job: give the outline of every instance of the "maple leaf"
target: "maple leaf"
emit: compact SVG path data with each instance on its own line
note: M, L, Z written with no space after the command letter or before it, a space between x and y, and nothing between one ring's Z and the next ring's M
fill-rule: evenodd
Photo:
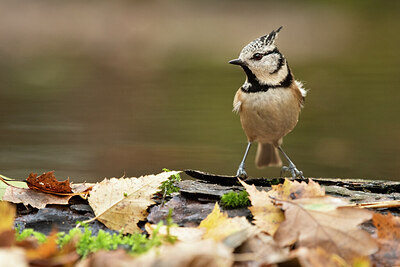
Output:
M350 259L359 256L365 256L374 253L377 249L376 243L368 233L358 228L359 224L372 218L372 212L362 209L347 207L340 207L347 203L339 198L327 197L297 199L290 201L284 201L276 200L277 204L281 204L284 211L285 209L285 221L281 223L273 238L282 246L292 245L297 241L299 246L311 247L315 247L319 246L332 253L337 254L345 259Z
M249 235L252 229L253 230L251 225L245 217L240 217L228 218L227 214L221 212L218 203L216 203L214 208L212 212L202 221L198 227L200 229L205 229L205 234L204 232L203 238L208 239L212 239L216 241L221 241L225 239L235 233L242 231L249 231Z
M3 201L8 201L14 203L22 203L25 205L30 205L35 208L40 209L44 208L48 204L68 205L68 201L74 194L63 196L48 194L33 190L23 188L19 188L11 186L7 186L6 190L3 197Z
M149 175L136 178L106 179L99 183L93 186L88 199L90 205L94 211L97 219L109 228L113 230L121 230L125 233L132 233L140 230L137 225L138 221L145 219L147 215L147 207L156 203L152 200L152 196L160 190L159 188L162 182L167 180L170 176L180 173L175 171L165 172L155 175Z
M37 177L37 173L31 173L27 179L26 181L30 189L37 190L42 192L51 193L73 193L72 189L70 185L69 178L66 180L61 182L56 179L54 175L54 171L49 171L51 172L44 173L41 175Z
M375 265L394 266L400 266L400 218L395 216L390 213L386 215L375 213L372 219L375 226L377 230L379 251L372 256L373 261Z
M325 191L319 184L314 182L310 179L308 183L287 180L286 178L283 184L273 185L271 191L258 191L254 185L249 185L239 179L240 182L244 187L248 193L252 206L248 208L252 213L254 217L254 224L258 226L263 231L271 235L275 233L281 223L284 219L284 213L280 208L274 205L273 199L290 200L305 197L317 197L325 195Z

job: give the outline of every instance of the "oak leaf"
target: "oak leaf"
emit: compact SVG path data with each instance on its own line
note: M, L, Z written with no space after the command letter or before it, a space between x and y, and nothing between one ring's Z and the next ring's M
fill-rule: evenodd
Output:
M390 213L386 215L375 213L372 219L375 226L377 230L379 251L372 256L373 262L378 266L382 265L385 266L400 266L400 218L395 216Z
M37 190L42 192L51 193L73 193L70 182L69 181L69 177L67 180L63 181L59 181L55 178L54 173L54 171L50 171L39 176L38 177L36 173L31 173L27 179L26 181L30 189Z
M40 209L44 208L48 204L67 205L69 200L74 194L62 196L40 192L35 190L14 187L12 186L7 186L6 190L3 197L3 201L8 201L14 203L22 203L25 205L30 205L35 208Z
M349 207L341 207L347 203L340 199L326 196L317 198L306 198L289 201L284 201L276 200L277 204L280 204L285 212L285 221L281 223L273 238L282 246L287 246L298 242L298 245L312 248L320 246L327 251L337 254L346 260L359 256L366 256L376 252L377 248L376 243L368 233L358 228L359 224L372 218L372 212L367 210Z
M205 229L205 232L203 236L204 239L212 239L218 242L223 240L235 233L242 231L246 232L250 235L254 230L252 225L248 221L245 217L240 217L228 218L227 214L220 211L218 203L216 203L213 211L202 221L198 227L200 229Z
M160 184L167 180L170 176L180 173L175 171L165 172L155 175L149 175L136 178L123 178L119 179L115 178L107 179L93 186L88 199L90 205L94 211L97 219L111 229L116 230L123 231L123 233L132 233L140 230L137 225L138 221L145 219L147 215L147 208L151 205L156 203L152 200L152 196L159 191Z
M273 199L289 200L306 197L317 197L325 195L325 191L319 184L314 182L310 179L308 183L287 180L286 178L283 184L276 185L272 185L272 189L268 192L264 191L260 191L253 185L249 185L239 179L240 183L244 186L249 195L252 206L248 208L252 213L254 217L254 224L260 228L263 231L271 235L275 233L278 228L280 223L284 220L284 213L280 208L274 205Z

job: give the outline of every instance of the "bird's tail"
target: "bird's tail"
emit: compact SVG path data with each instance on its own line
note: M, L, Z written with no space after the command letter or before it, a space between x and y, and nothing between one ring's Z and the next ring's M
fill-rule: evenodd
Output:
M279 157L279 152L277 148L271 144L266 144L258 143L258 147L255 162L257 167L260 168L269 166L273 166L277 167L282 166L282 162L280 156Z

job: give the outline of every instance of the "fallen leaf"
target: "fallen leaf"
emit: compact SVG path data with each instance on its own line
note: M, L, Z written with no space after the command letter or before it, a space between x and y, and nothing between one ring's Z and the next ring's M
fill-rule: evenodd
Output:
M15 215L16 211L15 206L3 201L1 201L0 204L0 233L6 230L10 230L13 228L14 224Z
M292 245L297 241L299 246L311 247L316 247L320 246L331 253L337 254L347 260L359 256L366 256L376 252L377 248L376 243L368 233L358 228L359 224L372 218L372 212L362 209L347 207L340 207L346 204L343 200L331 197L321 197L317 198L306 198L289 201L281 201L277 200L277 203L282 205L282 209L285 210L285 221L281 223L273 238L282 246Z
M258 191L254 185L249 185L239 179L240 182L244 187L248 193L252 205L249 209L252 213L254 217L254 224L258 226L263 231L273 236L280 224L284 219L284 214L280 208L275 206L272 199L290 200L307 197L319 197L325 195L325 190L317 183L309 179L308 183L304 182L291 181L286 178L283 184L273 185L271 191Z
M63 181L59 181L55 178L54 173L54 171L50 171L39 176L38 177L36 173L31 173L27 179L26 181L30 189L37 190L42 192L51 193L73 193L70 185L69 178L67 180Z
M302 267L312 267L316 266L335 267L340 267L353 266L348 264L345 260L336 254L329 253L320 247L315 248L311 248L301 247L291 253L292 257L296 257Z
M194 267L198 266L219 267L230 267L233 263L232 249L229 248L222 244L209 239L189 243L183 242L178 242L174 245L165 245L152 250L145 254L136 258L130 258L123 254L118 253L117 266L122 266L161 267ZM96 260L96 258L101 253L96 253L89 257L93 261L86 265L81 266L116 266L115 262L115 257L110 253L108 253L108 259ZM101 264L107 260L112 265L103 265ZM99 263L99 265L95 265L95 263Z
M119 250L109 251L102 250L95 253L90 254L87 258L81 259L74 267L112 267L116 266L121 267L125 266L127 267L136 265L129 265L135 259L127 253L124 249L117 249ZM145 266L140 266L143 267Z
M35 208L40 209L44 208L48 204L68 205L68 202L72 195L60 196L51 194L47 194L42 192L37 191L23 188L19 188L8 186L4 194L3 199L4 201L8 201L14 203L22 203L25 205L30 205Z
M255 266L265 266L265 265L278 263L289 259L289 249L280 247L271 236L264 233L259 233L246 240L243 245L236 249L234 254L235 260L240 262L247 261L245 262L251 261L256 263Z
M13 245L15 241L15 231L13 228L14 224L15 212L15 206L1 200L0 205L0 247L9 247Z
M29 261L47 259L51 257L56 254L58 250L56 240L57 242L57 234L58 233L54 232L49 235L49 236L46 241L42 244L35 248L26 249L26 256Z
M204 232L203 238L208 239L212 239L218 242L225 239L231 235L240 231L252 232L252 226L245 217L240 217L228 218L227 214L220 211L218 203L216 203L213 211L202 221L198 227L200 229L205 229L205 234Z
M91 183L83 183L79 184L72 184L71 186L72 192L77 194L89 192L95 184Z
M204 235L204 229L202 229L191 227L179 227L175 226L177 227L170 227L169 230L169 234L176 237L178 241L185 242L195 242L201 240L203 235ZM146 231L152 236L155 229L157 229L158 225L146 223L145 226ZM158 234L164 236L168 235L167 230L167 226L164 225L158 228Z
M386 215L375 213L372 219L375 226L377 230L379 251L373 255L372 254L372 259L375 265L382 266L400 266L400 218L395 216L390 213Z
M0 263L2 266L23 267L27 267L29 266L27 261L25 257L25 253L23 249L16 247L12 247L10 248L1 248L0 251Z
M271 186L272 190L268 191L270 197L282 200L292 200L302 198L309 198L325 196L325 190L317 183L310 179L309 179L307 184L305 181L300 182L296 181L291 181L286 178L283 184L273 185Z
M284 220L284 214L280 208L275 206L270 196L272 190L268 192L264 191L258 191L254 185L247 185L244 181L239 180L246 190L249 196L252 206L249 207L249 209L253 215L254 219L253 223L260 229L265 232L271 235L275 233L278 228L280 223Z
M0 204L0 247L9 247L13 245L15 240L15 230L13 229L16 210L14 205L11 204L3 201L1 201Z
M109 228L113 230L118 230L124 233L132 233L140 230L137 225L138 222L145 219L147 215L147 207L156 203L152 200L152 196L159 191L159 187L163 181L165 181L172 175L179 173L175 171L170 172L163 172L157 175L149 175L136 178L106 179L99 183L93 186L88 199L90 205L94 211L97 219Z

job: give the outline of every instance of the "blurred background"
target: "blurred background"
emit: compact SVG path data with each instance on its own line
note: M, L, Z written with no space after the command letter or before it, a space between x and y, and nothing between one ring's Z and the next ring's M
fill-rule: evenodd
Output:
M283 25L277 44L288 60L296 79L303 81L310 91L298 125L284 140L283 148L307 177L344 177L400 180L400 36L400 1L388 1L252 1L16 1L0 1L0 173L12 178L26 178L30 172L56 171L58 179L69 177L76 182L101 180L105 177L136 176L160 172L162 168L180 170L190 168L221 174L234 175L245 150L246 138L240 126L239 117L231 112L233 96L246 77L240 68L228 64L248 42ZM250 176L275 177L279 175L279 168L256 169L254 165L255 146L248 157L247 170Z

